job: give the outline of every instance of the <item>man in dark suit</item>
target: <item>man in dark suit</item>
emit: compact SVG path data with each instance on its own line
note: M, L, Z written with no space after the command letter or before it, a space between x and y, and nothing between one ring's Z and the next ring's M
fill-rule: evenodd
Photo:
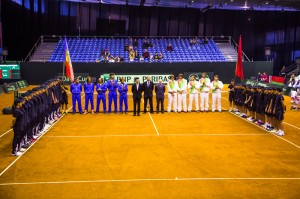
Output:
M157 115L159 112L159 108L161 105L161 110L160 110L163 115L164 113L164 99L165 87L162 83L162 80L159 80L159 83L155 86L156 100L157 103L156 110Z
M132 85L132 90L134 106L134 115L132 116L140 116L140 104L142 96L143 87L140 83L139 78L136 78L135 80L135 84Z
M146 114L147 110L146 111L148 101L149 99L150 109L150 113L153 113L153 102L152 97L153 99L153 93L154 85L150 78L150 76L147 76L147 80L143 83L144 99L144 114Z

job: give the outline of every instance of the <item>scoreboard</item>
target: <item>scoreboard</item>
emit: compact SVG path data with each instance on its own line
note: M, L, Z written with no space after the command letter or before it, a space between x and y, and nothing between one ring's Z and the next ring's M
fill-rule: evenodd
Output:
M20 70L20 65L18 64L0 64L0 79L21 79Z

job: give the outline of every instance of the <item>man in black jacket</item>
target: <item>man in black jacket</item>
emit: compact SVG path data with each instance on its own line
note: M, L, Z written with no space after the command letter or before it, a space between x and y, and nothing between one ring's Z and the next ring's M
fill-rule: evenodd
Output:
M146 114L147 110L146 111L148 101L149 99L150 109L150 113L153 113L153 102L152 97L153 99L153 93L154 85L150 78L150 76L147 76L147 80L143 83L144 99L144 114Z
M140 83L139 77L135 79L135 84L132 85L132 90L134 106L134 115L132 116L140 116L140 104L142 96L143 88L143 87Z
M162 83L162 80L160 79L158 84L155 86L156 100L157 105L156 107L156 111L157 115L160 110L162 114L164 114L164 99L165 87ZM158 109L160 109L160 108L161 106L161 110Z

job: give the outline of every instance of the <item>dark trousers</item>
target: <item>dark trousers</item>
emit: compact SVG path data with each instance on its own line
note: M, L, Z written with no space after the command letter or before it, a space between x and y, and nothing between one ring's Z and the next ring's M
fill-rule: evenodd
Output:
M140 114L140 106L141 98L138 98L134 99L136 98L133 99L134 103L134 114L137 114L135 113Z
M144 114L146 111L147 105L148 103L148 99L149 101L150 107L150 111L152 114L153 110L153 102L152 98L154 97L152 97L146 96L148 97L144 97Z
M13 154L17 152L20 148L22 146L20 146L22 139L22 133L23 135L22 131L20 131L14 130L14 134L12 146L12 152Z
M160 110L163 114L164 110L164 98L156 98L157 103L156 110L157 114L159 111L159 107L161 107L161 110Z

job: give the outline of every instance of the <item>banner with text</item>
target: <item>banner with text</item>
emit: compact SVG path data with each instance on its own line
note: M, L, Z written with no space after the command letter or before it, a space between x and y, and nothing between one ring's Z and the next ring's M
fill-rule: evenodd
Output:
M126 83L129 84L134 84L136 78L139 78L140 80L140 82L142 82L146 81L148 75L149 77L150 75L151 81L155 82L153 83L158 83L160 79L161 81L162 79L162 83L166 84L170 78L170 74L115 74L115 79L119 82L122 77L124 77ZM106 81L110 78L109 74L103 74L101 77Z

